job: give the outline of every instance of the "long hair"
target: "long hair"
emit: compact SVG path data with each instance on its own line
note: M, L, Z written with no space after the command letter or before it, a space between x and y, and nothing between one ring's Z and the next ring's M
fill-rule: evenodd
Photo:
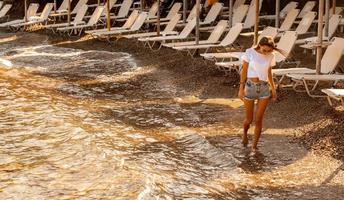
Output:
M284 50L277 48L277 47L274 41L274 38L270 36L263 36L260 40L255 48L257 50L261 49L260 48L260 46L268 46L272 48L274 50L272 51L276 51L278 52L284 56L286 57L288 56L286 52Z

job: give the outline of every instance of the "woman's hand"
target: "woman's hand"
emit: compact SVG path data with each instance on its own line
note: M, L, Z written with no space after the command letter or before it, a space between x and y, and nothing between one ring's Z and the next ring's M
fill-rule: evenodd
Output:
M239 90L238 96L243 102L244 99L244 90L241 86Z
M275 89L274 88L271 92L271 96L273 101L276 102L277 100L277 93Z

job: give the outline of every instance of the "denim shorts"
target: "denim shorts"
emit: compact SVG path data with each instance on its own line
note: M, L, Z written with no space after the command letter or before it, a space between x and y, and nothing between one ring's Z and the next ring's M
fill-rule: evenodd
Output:
M263 81L258 82L254 82L248 79L246 82L245 87L244 94L245 92L245 98L249 100L263 99L271 97L270 96L270 91L268 83L269 82Z

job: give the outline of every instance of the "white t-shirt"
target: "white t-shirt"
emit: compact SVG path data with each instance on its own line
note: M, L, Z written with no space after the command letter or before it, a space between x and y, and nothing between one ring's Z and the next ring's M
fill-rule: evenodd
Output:
M275 58L275 54L273 53L272 53L265 55L257 52L254 47L247 49L244 54L241 58L242 60L247 62L248 64L247 78L253 78L257 77L262 81L267 81L268 79L268 72L269 68L275 66L276 64Z

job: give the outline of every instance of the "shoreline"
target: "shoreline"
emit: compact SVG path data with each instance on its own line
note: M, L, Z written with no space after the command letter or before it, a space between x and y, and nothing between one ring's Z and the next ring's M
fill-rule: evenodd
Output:
M122 39L115 43L110 45L106 42L91 39L86 36L80 37L75 36L70 38L40 32L35 34L48 37L49 44L59 47L74 48L84 50L101 50L113 52L119 52L130 53L138 66L148 70L153 68L158 71L153 76L162 72L165 79L170 79L168 84L172 84L176 89L176 97L196 98L204 100L209 99L233 99L237 98L239 75L234 72L227 76L217 70L211 62L204 62L201 57L192 58L181 54L172 49L164 48L158 51L152 51L135 42L135 40ZM300 93L296 92L291 89L279 89L278 94L278 101L275 103L270 102L267 111L267 115L265 121L266 127L279 127L283 130L284 128L293 127L287 134L294 137L293 138L310 150L315 150L317 154L331 156L344 162L344 136L344 127L340 125L344 123L344 110L340 106L334 107L329 106L325 98L320 98L312 99L305 93ZM296 48L293 55L298 59L303 58L307 55L306 59L303 59L300 66L314 68L312 55L302 53L300 48ZM238 41L244 43L247 48L249 45L246 38L240 37ZM141 79L146 79L144 74ZM240 124L240 120L235 123Z
M343 110L339 107L333 108L328 105L325 99L312 99L305 94L283 89L278 92L279 100L268 106L258 153L252 157L249 148L243 148L240 142L240 136L244 110L237 96L239 77L235 72L230 76L225 76L200 58L191 59L172 50L164 48L157 52L143 48L131 40L122 40L113 45L82 37L66 38L43 33L9 33L0 36L0 38L8 38L16 34L15 40L3 42L2 45L35 47L43 44L39 41L47 39L48 43L53 45L32 52L43 56L41 61L36 61L37 57L12 58L14 63L28 64L34 68L36 63L43 63L49 59L58 62L51 54L67 54L79 50L85 51L87 59L95 59L99 56L104 56L103 63L95 64L88 68L80 65L80 57L75 58L79 62L65 67L60 64L44 71L11 68L9 72L1 73L0 78L11 83L18 93L18 97L25 97L25 91L32 91L34 102L36 97L44 97L46 104L57 110L62 109L60 114L70 116L67 121L54 122L60 126L71 126L69 120L73 121L78 131L81 126L86 132L66 132L65 137L72 135L78 139L80 133L88 140L80 140L75 147L73 143L65 143L68 147L82 154L91 155L97 165L98 175L106 175L110 186L123 179L110 177L102 172L110 166L121 166L119 176L129 177L124 184L130 185L137 180L139 191L145 190L144 178L157 176L153 183L164 185L165 169L173 172L167 181L174 180L175 174L179 174L182 182L175 182L176 186L184 182L189 185L200 178L204 188L215 187L208 194L224 197L231 192L243 198L248 197L301 199L305 198L338 199L343 196L344 175L341 171L343 164ZM106 52L115 52L130 53L130 59L135 61L137 70L133 70L124 63L119 62L114 65L109 61L115 54ZM0 166L6 174L16 170L21 171L21 165ZM78 145L88 145L90 141L107 145L79 150ZM112 156L102 158L102 155L114 151L124 153L110 163ZM93 168L84 167L83 175L94 174ZM17 54L22 54L21 50L7 52L5 48L6 55L10 57ZM89 157L75 157L82 164ZM80 111L72 114L62 108ZM131 189L120 189L114 191L127 192ZM121 140L127 141L126 146L121 146ZM79 96L74 95L73 91L81 91ZM63 173L59 170L54 168L53 173ZM55 191L51 187L43 191ZM45 166L47 162L43 162L38 166ZM193 190L186 187L186 193ZM44 109L39 117L46 114ZM189 176L190 165L193 171ZM73 57L68 57L73 64ZM119 127L111 130L110 126ZM105 78L101 82L98 77ZM249 135L254 131L251 127ZM43 66L53 66L49 63ZM109 187L104 187L106 193ZM29 109L26 114L31 114Z

